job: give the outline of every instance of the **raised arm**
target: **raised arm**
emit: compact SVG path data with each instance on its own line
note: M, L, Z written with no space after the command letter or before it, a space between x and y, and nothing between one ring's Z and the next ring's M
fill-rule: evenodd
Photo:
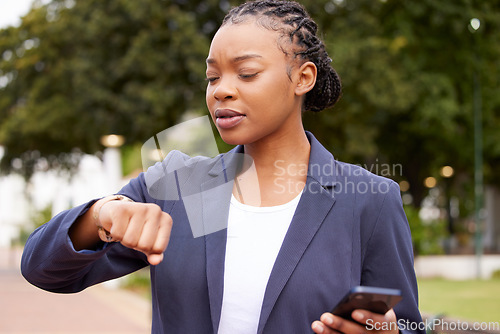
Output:
M76 251L87 249L96 249L101 242L119 242L125 247L140 251L146 255L150 264L157 265L162 261L164 252L168 244L172 223L171 216L162 211L158 205L150 203L136 203L126 197L120 196L109 196L101 199L94 203L86 213L79 217L69 230L69 236Z

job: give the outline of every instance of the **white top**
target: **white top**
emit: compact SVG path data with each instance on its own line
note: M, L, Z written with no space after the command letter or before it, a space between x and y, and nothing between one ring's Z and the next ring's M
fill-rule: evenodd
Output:
M270 207L254 207L240 203L233 195L231 200L229 212L225 261L223 301L218 334L256 334L265 291L273 266L300 199L301 193L295 198L286 204Z

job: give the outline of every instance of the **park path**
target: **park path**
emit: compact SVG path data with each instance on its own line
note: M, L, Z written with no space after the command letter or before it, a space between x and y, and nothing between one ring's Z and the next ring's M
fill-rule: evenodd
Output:
M0 334L91 334L149 334L151 327L151 310L150 301L131 292L105 285L94 286L76 294L55 294L38 289L27 282L22 276L19 270L19 262L22 249L0 249Z

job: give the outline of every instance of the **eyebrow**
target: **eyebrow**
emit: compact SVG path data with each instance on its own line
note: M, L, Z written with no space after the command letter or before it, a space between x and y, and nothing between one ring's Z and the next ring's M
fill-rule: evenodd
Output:
M257 54L248 54L240 56L239 56L232 59L231 60L232 63L236 63L244 61L249 59L258 58L262 58L262 56ZM207 64L216 64L217 62L216 60L212 58L208 58L206 61Z

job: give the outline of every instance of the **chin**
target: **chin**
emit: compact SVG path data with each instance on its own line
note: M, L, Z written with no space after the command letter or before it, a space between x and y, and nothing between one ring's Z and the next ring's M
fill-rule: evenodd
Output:
M245 145L250 143L253 142L248 136L241 135L236 132L230 133L223 133L226 131L219 131L219 133L222 139L226 144L231 145Z
M223 136L221 135L222 140L227 144L230 145L243 145L247 144L245 141L240 138L239 138L236 136Z

